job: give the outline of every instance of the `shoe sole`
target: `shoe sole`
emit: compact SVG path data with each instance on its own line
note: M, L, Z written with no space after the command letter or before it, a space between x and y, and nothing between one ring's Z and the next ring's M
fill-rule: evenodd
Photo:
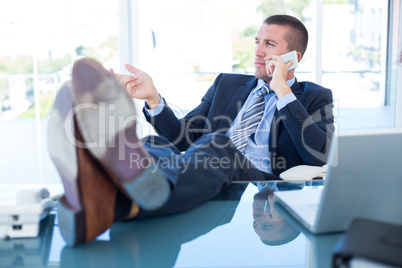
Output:
M115 183L123 192L143 209L148 210L154 210L162 206L168 199L170 195L170 184L157 168L137 137L135 132L136 126L136 113L133 101L117 79L97 62L86 57L76 62L73 67L73 83L77 105L79 106L76 112L78 124L89 151L98 159ZM131 158L134 152L146 164L139 167L135 176L126 175L133 172ZM125 143L129 139L129 146ZM118 121L118 127L114 126ZM119 159L118 164L115 159Z
M49 118L48 137L48 141L49 153L61 177L65 191L65 195L60 199L57 205L59 228L62 235L67 244L71 246L94 240L99 235L111 227L113 223L113 219L115 199L117 190L115 185L106 176L104 171L91 157L85 150L77 147L81 140L76 140L77 134L74 119L73 97L72 94L71 83L66 82L61 88L56 98ZM79 157L85 161L85 165L80 166Z
M72 120L68 122L67 118L73 107L73 101L70 82L66 82L60 89L57 95L49 117L48 128L48 148L50 156L54 163L61 177L65 191L65 195L61 198L57 204L58 215L59 219L59 227L63 237L68 245L74 245L80 243L85 234L85 230L81 226L85 226L83 212L83 208L81 203L77 181L78 179L78 163L75 144L74 140L68 139L75 136L75 131Z

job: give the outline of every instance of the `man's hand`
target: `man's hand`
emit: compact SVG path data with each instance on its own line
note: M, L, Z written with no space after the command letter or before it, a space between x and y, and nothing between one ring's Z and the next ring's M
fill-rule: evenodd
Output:
M288 69L292 66L293 62L292 60L285 64L283 60L280 56L273 55L265 58L264 59L265 61L270 60L266 67L267 73L268 75L273 74L272 79L270 82L270 87L276 94L278 98L280 98L287 94L291 92L291 91L290 87L286 84L288 73Z
M125 69L132 74L130 75L126 75L114 73L112 69L109 70L116 75L115 76L119 79L120 83L124 86L131 97L138 99L145 100L150 108L153 109L157 107L160 101L160 96L155 87L152 78L146 73L128 64L125 64Z

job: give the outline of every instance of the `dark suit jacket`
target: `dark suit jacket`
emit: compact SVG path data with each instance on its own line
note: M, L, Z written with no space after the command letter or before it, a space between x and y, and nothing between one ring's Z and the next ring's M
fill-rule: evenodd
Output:
M310 165L322 165L326 163L331 138L334 130L332 91L310 82L295 82L291 88L297 99L279 111L275 111L271 127L269 145L269 153L273 174L278 175L285 170L297 165L305 164ZM151 123L158 134L166 138L183 151L202 135L215 132L225 134L233 122L252 89L256 86L258 80L254 76L237 74L220 74L209 89L198 106L181 119L177 119L172 110L166 105L160 114L152 118L144 111L147 121Z

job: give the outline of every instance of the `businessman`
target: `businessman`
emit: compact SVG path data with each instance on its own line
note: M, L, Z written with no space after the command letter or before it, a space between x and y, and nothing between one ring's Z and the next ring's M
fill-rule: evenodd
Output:
M160 136L165 138L181 151L187 150L191 144L205 134L214 133L220 133L233 138L247 109L253 101L256 91L266 83L270 85L270 91L265 97L265 108L261 122L242 150L249 160L255 164L259 170L277 175L289 168L300 164L317 165L325 165L326 157L326 150L333 131L332 96L331 91L315 84L307 82L298 82L294 76L294 70L286 71L292 63L284 64L279 55L296 49L299 62L307 47L308 35L307 30L301 22L290 16L280 15L267 18L255 37L255 76L251 76L235 74L220 74L203 98L199 106L182 119L177 119L164 100L157 91L150 77L145 73L127 64L126 68L133 76L121 75L117 76L133 98L145 99L144 114ZM266 60L272 60L267 67ZM273 73L274 68L278 69Z
M307 47L308 33L303 24L295 18L287 15L276 15L265 19L255 38L255 76L232 74L220 74L206 93L198 106L182 119L177 118L156 89L150 76L130 65L125 66L132 75L114 74L106 70L96 61L82 58L73 65L72 82L64 85L56 98L49 124L49 145L50 153L62 178L66 193L59 203L60 228L67 243L73 245L91 241L117 221L139 217L155 216L186 211L217 195L223 187L237 180L278 180L277 174L299 164L318 165L325 164L333 131L332 94L330 90L310 82L298 82L289 68L294 62L285 63L279 55L295 50L299 62ZM147 137L140 141L136 135L135 109L131 97L145 100L144 115L160 136Z
M254 195L253 200L253 226L255 233L259 236L261 240L264 244L273 246L282 245L294 240L300 233L300 232L293 227L288 221L283 218L280 214L274 207L274 201L273 194L275 190L271 188L262 188L258 193Z

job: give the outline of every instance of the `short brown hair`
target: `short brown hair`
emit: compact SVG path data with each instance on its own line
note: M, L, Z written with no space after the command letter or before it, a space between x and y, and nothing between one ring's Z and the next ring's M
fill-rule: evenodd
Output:
M273 15L264 20L264 23L268 25L275 25L288 26L290 29L289 33L285 37L285 41L287 41L289 50L295 50L301 53L302 58L306 50L308 42L308 32L306 28L302 22L296 18L292 16L286 15Z

